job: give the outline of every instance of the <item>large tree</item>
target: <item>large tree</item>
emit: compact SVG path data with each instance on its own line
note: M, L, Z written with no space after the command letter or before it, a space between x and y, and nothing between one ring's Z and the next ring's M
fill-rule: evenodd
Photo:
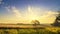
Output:
M51 25L56 26L60 27L60 11L57 13L59 13L55 20L55 22Z

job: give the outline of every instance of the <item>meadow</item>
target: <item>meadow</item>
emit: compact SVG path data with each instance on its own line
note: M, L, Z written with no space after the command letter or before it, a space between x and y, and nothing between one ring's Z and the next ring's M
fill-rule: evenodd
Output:
M18 29L16 28L17 29L9 28L11 29L7 28L0 28L0 34L60 34L60 27L47 27L43 28L27 28L23 29L25 28Z

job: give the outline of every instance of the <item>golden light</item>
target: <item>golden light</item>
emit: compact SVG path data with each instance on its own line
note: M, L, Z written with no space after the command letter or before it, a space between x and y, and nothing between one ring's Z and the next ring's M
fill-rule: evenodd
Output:
M8 16L8 18L4 17L4 19L1 19L0 22L6 23L4 22L11 23L29 23L33 20L37 20L42 23L49 23L47 24L52 23L53 23L56 17L57 16L52 15L58 13L56 12L45 10L39 9L39 7L33 7L29 6L26 8L26 12L25 10L23 15L20 11L21 10L19 10L15 7L11 8L13 9L11 10L8 8L9 9L11 13L14 13L10 16ZM44 11L44 12L43 13L43 11ZM41 16L41 14L42 14L42 15Z
M35 9L33 7L29 6L28 7L28 13L27 13L29 20L38 20L38 17L36 13L38 12L36 11L35 13Z

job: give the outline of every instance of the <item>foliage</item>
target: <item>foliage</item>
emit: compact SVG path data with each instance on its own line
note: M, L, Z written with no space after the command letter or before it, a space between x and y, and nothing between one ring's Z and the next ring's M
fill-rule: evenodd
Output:
M51 25L56 26L60 27L60 10L59 13L56 18L54 23Z

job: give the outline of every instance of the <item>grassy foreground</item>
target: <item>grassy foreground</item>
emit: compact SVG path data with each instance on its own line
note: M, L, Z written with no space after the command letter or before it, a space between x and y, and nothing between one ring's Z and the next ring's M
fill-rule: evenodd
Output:
M4 28L0 29L0 34L60 34L60 28L58 27L47 27L43 29L2 29Z

